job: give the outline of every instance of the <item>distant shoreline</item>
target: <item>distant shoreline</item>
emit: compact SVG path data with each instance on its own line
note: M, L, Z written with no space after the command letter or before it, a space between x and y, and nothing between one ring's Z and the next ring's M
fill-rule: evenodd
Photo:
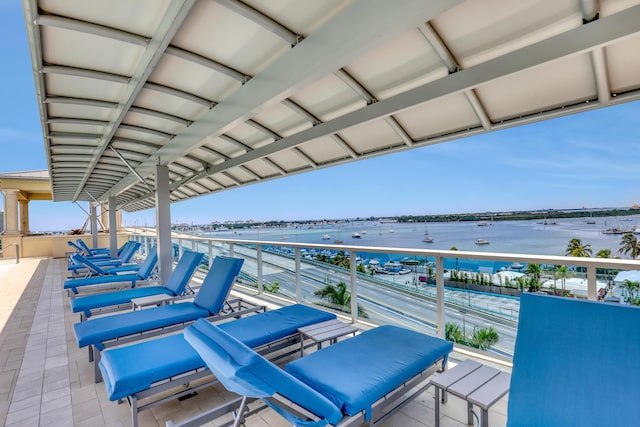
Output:
M631 208L610 208L576 209L533 211L492 212L430 215L407 215L378 217L374 216L339 219L323 219L255 221L226 221L222 223L198 224L175 224L171 227L176 231L198 227L204 227L212 231L220 229L239 229L261 227L269 228L280 227L285 227L289 225L302 226L312 226L320 224L326 224L347 223L357 221L372 221L406 223L460 222L482 222L487 226L492 222L503 221L550 220L568 218L595 218L640 215L640 207L635 206Z

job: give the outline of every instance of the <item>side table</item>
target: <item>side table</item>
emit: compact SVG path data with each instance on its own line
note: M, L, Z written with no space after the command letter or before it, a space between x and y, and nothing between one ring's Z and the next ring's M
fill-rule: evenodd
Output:
M448 393L467 401L468 424L473 425L473 406L477 405L481 410L480 427L488 427L488 410L509 391L510 381L510 374L472 360L466 360L453 368L442 373L434 375L430 382L435 386L435 426L439 427L440 417L440 392L442 392L442 403L446 403Z
M154 295L132 299L132 307L134 311L141 308L154 305L157 306L169 304L174 297L170 295L166 294L161 294L157 295Z
M329 341L331 345L336 342L339 337L351 334L355 335L358 330L358 328L334 318L333 320L327 321L312 325L300 328L298 328L298 331L301 335L301 356L302 356L304 345L304 339L309 338L317 344L317 350L321 349L322 342Z

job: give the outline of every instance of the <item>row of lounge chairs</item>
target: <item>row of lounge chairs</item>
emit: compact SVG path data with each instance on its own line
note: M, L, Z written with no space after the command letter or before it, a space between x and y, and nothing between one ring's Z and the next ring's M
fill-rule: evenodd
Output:
M178 425L197 425L234 412L234 425L241 425L249 415L264 407L246 407L249 401L259 399L293 425L328 425L351 426L376 423L428 387L431 373L444 369L453 345L447 341L393 326L377 327L291 362L281 369L265 356L290 356L294 351L281 352L301 340L298 328L333 319L335 315L300 304L269 311L261 307L244 309L230 305L229 292L244 260L217 256L193 301L92 319L73 325L79 346L93 347L97 381L104 378L109 400L126 401L131 405L133 426L137 425L139 412L219 382L240 397ZM636 325L631 332L623 327L638 324L640 309L562 298L523 294L509 398L508 426L631 425L639 419L640 381L640 335ZM600 410L595 400L597 395L617 404L612 411ZM155 337L134 344L131 340L170 330L175 331L186 327L183 332ZM232 317L239 318L223 323L216 321Z
M229 298L230 289L244 261L240 258L216 257L193 300L137 311L131 311L89 319L75 324L74 332L79 347L90 347L89 358L95 365L96 382L104 378L110 400L126 399L131 404L133 425L137 425L138 412L178 396L172 394L167 398L167 391L179 385L194 384L195 379L210 377L204 384L217 381L210 373L200 355L185 339L184 334L164 335L198 321L211 325L226 318L242 316L251 313L259 313L221 324L219 327L242 343L266 355L300 343L298 328L334 319L335 315L299 304L264 313L264 307L256 307ZM149 287L143 286L129 289L77 297L71 300L75 311L84 313L85 320L93 310L115 302L120 305L137 291ZM453 344L442 340L403 330L402 331L427 339L442 346L434 360L416 362L423 369L443 368ZM185 251L169 281L179 282L178 277L191 279L190 267L197 265L199 256ZM85 281L83 285L108 283L114 276L97 282L93 279L69 279ZM395 345L397 356L404 354L403 345L416 346L415 341ZM371 352L381 337L375 338L376 334L365 333L364 337L370 337ZM194 391L191 387L179 387L176 395L183 395ZM138 406L139 399L158 396L158 400L153 399L142 407ZM217 410L233 411L235 404ZM163 335L132 344L135 340ZM294 350L289 350L285 356L300 350L296 345ZM390 334L397 339L400 335L395 331ZM198 388L205 386L199 381ZM365 340L361 337L355 343ZM406 375L400 371L399 377Z

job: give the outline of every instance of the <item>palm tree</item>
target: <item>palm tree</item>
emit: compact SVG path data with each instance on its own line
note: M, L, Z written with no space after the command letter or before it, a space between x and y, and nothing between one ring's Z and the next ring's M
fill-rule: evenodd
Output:
M449 249L452 251L458 251L458 248L455 246L453 246ZM456 258L456 273L458 270L458 258Z
M526 268L525 273L530 276L528 283L529 291L534 292L538 290L540 286L540 280L542 273L541 265L533 263L529 263Z
M601 249L596 253L595 257L598 258L611 258L611 250L609 249ZM610 269L605 269L597 268L596 271L599 274L605 274L608 278L610 271Z
M349 291L347 291L347 286L345 282L340 282L335 285L329 284L315 292L314 295L321 297L326 298L330 305L335 307L339 310L346 312L350 312L350 307L351 295ZM358 316L364 318L368 318L368 315L363 307L358 304Z
M640 243L633 233L626 233L622 236L620 246L619 253L628 254L630 253L632 259L636 259L640 254Z
M460 329L460 325L456 323L448 322L445 325L445 336L446 340L451 341L455 343L463 343L465 339L463 333Z
M567 278L571 277L571 273L567 268L566 266L561 266L557 268L556 273L557 277L561 279L562 281L562 289L564 295L565 289L566 278Z
M350 263L349 259L346 254L345 251L341 250L336 253L332 260L332 264L336 265L337 266L346 268L350 268Z
M640 286L640 282L634 281L628 280L630 279L626 279L622 282L621 287L627 291L628 299L630 301L632 301L635 297L637 291Z
M565 255L577 257L590 257L592 253L591 245L587 244L583 245L580 239L576 238L572 238L569 243L566 250Z
M524 273L539 280L541 276L542 272L541 266L538 264L533 263L529 263Z

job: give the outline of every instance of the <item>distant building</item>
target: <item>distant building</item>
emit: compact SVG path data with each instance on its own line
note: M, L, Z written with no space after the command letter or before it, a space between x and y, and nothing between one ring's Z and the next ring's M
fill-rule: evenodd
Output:
M634 205L629 208L632 210L640 210L640 206L638 205Z

